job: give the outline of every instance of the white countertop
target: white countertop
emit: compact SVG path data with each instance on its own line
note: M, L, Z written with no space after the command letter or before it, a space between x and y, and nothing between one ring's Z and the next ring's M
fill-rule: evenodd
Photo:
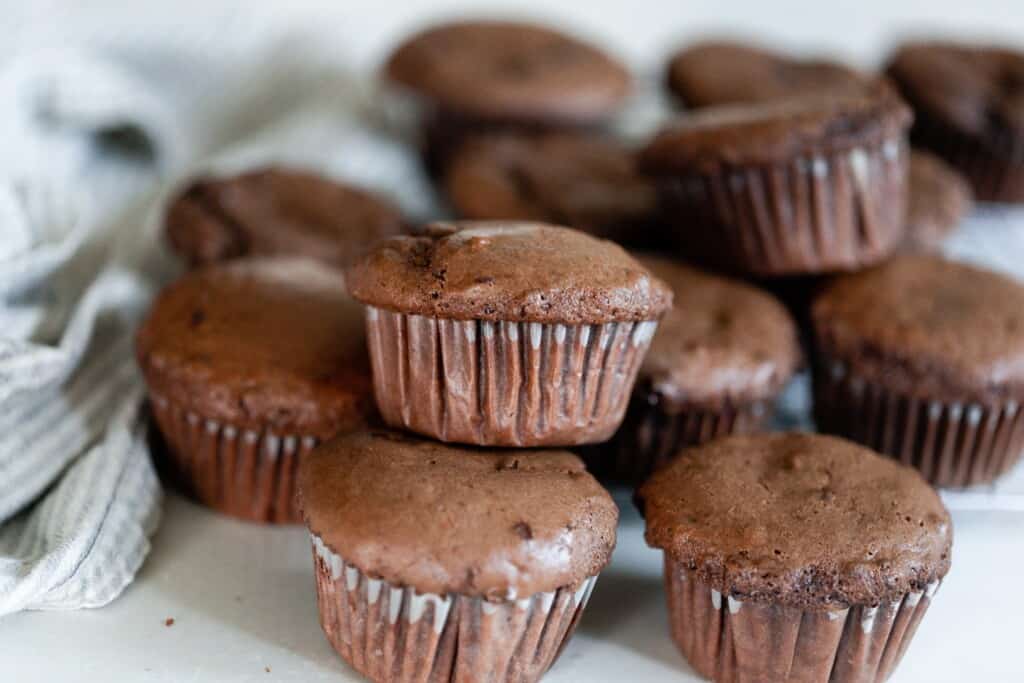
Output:
M245 681L360 681L327 644L318 625L308 536L303 529L263 527L223 518L171 493L166 501L164 522L154 539L153 551L137 580L122 597L104 609L55 613L20 613L0 620L0 680L121 683L151 681L230 683ZM953 570L939 592L893 682L1020 681L1024 676L1024 661L1016 653L1024 611L1024 592L1018 590L1024 558L1024 514L1018 512L954 511L955 534ZM669 639L663 600L659 554L643 545L641 520L622 492L616 496L623 513L618 545L612 565L602 574L576 635L560 660L545 678L546 683L648 681L699 682Z

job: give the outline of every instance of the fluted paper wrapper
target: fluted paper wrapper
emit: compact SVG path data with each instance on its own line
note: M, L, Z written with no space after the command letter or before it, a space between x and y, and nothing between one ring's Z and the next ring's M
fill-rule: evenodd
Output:
M282 523L301 523L302 519L295 498L295 479L299 463L319 442L314 436L283 435L241 428L204 417L161 396L150 396L152 412L166 444L166 455L177 482L201 503L225 514L255 522Z
M818 367L814 378L815 416L819 429L851 439L915 468L933 485L939 487L961 487L990 482L1008 470L1019 460L1024 449L1024 417L1017 401L1010 400L996 405L938 400L901 394L856 375L846 363L827 359Z
M908 166L906 144L902 138L890 138L873 145L838 152L796 158L788 162L758 166L725 168L710 175L662 176L659 184L666 215L680 218L677 235L685 254L733 270L760 276L808 274L859 268L887 257L902 241L905 229Z
M658 324L654 321L581 325L451 320L403 314L367 306L367 333L377 406L386 423L447 442L519 447L579 445L607 440L621 424L638 370Z
M1024 140L1018 131L994 131L995 138L982 143L973 136L964 134L952 127L919 115L910 134L914 145L930 150L944 159L970 181L975 196L979 201L1018 203L1024 202Z
M631 400L621 427L610 441L584 450L583 456L589 470L597 476L611 480L639 485L655 471L673 459L682 449L732 434L748 434L763 431L772 415L772 402L758 401L735 405L724 405L716 409L693 406L677 412L670 411L658 402L652 402L650 393L638 392Z
M557 658L576 627L597 577L589 577L576 586L504 602L489 602L481 598L453 594L441 595L418 593L414 589L371 578L327 548L319 537L312 533L313 551L321 626L330 644L358 672L377 683L529 683L538 680Z
M795 607L745 602L723 595L698 579L680 563L665 555L665 579L672 636L688 661L700 674L719 683L821 682L878 683L887 679L899 663L938 587L938 582L929 585L924 591L908 593L898 600L874 606L855 606L835 611L806 611Z

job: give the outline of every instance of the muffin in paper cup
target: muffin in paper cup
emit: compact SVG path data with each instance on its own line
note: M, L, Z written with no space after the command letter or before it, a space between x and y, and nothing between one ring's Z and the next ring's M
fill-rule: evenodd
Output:
M375 419L369 361L366 351L361 307L346 294L342 273L312 261L280 258L254 258L198 268L163 290L136 335L137 358L147 384L152 413L165 443L166 468L179 485L205 505L233 516L258 522L300 523L294 492L298 464L322 439L366 426Z
M450 160L443 179L443 190L454 211L462 218L474 220L504 219L554 221L629 247L656 249L663 246L665 230L658 209L654 184L636 170L635 149L608 137L595 134L549 133L541 136L506 133L476 136L466 142Z
M657 473L639 491L649 545L664 550L665 579L671 635L688 661L701 675L722 683L804 681L882 682L895 670L950 566L952 535L950 516L936 493L915 471L845 440L808 433L729 437L692 449Z
M372 241L403 232L407 225L399 209L371 192L295 168L269 166L234 175L199 177L189 182L168 204L163 227L167 242L189 265L193 266L251 256L311 258L338 267L346 265Z
M470 450L412 438L395 432L364 432L338 438L319 447L300 467L300 500L312 540L320 621L328 641L353 668L371 680L390 683L466 681L529 682L538 680L558 657L576 627L601 569L608 563L615 541L617 510L610 497L585 470L581 460L565 451Z
M672 291L618 246L573 230L542 224L493 221L433 224L423 236L394 238L380 242L347 271L351 294L366 305L366 327L377 405L384 422L447 442L524 447L595 443L607 440L621 423L635 378L663 312L671 306Z
M432 177L440 177L448 161L468 136L485 132L508 131L535 134L557 130L593 130L607 123L623 105L631 89L629 72L622 64L593 45L550 28L523 22L478 20L449 22L432 26L408 37L393 51L382 68L386 101L401 103L405 118L418 119L425 164Z
M838 278L815 299L812 314L815 333L814 414L819 428L860 442L919 470L931 484L942 487L963 487L993 481L1019 461L1024 448L1024 417L1020 408L1024 398L1024 344L1024 286L1011 278L932 255L905 255L875 269Z
M640 256L639 261L674 290L674 306L662 319L639 374L623 424L609 442L586 450L585 459L591 471L615 480L638 484L686 447L731 434L763 432L774 413L775 401L799 366L802 358L796 324L779 300L753 286L658 257Z
M989 45L932 41L907 43L900 46L891 57L885 72L914 110L915 122L911 132L912 143L941 157L969 180L980 201L1024 203L1024 130L1019 105L1019 83L1024 73L1024 52L1012 48Z
M797 275L856 269L886 258L902 242L906 220L908 160L906 135L910 120L909 110L882 84L854 93L828 93L790 97L757 104L703 108L658 134L641 154L640 167L657 181L664 215L675 218L675 234L684 255L723 269L754 276Z

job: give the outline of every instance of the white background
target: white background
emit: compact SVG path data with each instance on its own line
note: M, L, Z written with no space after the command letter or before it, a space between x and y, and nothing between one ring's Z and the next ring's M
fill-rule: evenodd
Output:
M151 556L137 582L114 605L92 612L22 614L0 621L0 681L278 681L357 680L327 646L317 624L307 537L299 529L266 529L221 518L172 496ZM143 56L152 75L173 64L183 45L203 58L188 68L213 83L206 96L216 98L217 88L244 87L244 83L231 83L217 65L258 59L245 40L281 36L313 46L331 68L363 72L373 67L396 38L428 18L504 7L498 3L465 3L424 1L224 3L183 0L176 2L0 2L0 60L37 49L72 46L100 52L114 59L120 55ZM708 30L754 36L794 51L827 51L865 66L875 65L898 35L940 32L993 37L1024 45L1024 7L1019 0L972 2L966 0L827 2L563 2L528 0L514 4L512 13L556 21L603 43L645 73L655 73L668 49ZM932 682L978 680L1005 682L1024 680L1024 665L1017 651L1024 624L1024 595L1017 589L1024 560L1024 514L1011 512L957 512L954 570L939 594L895 680ZM696 681L668 638L661 593L659 556L642 545L642 524L623 495L619 497L625 515L614 564L599 581L579 634L547 681Z

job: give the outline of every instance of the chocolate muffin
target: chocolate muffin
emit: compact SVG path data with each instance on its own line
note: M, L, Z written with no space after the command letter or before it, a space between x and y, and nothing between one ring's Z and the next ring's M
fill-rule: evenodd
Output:
M344 266L375 240L403 232L404 222L399 210L383 199L368 192L301 170L269 167L223 178L201 178L193 182L169 204L165 221L167 239L175 251L192 266L247 256L299 256L312 258L334 265Z
M891 58L885 71L915 111L915 123L911 133L912 143L938 154L969 179L979 200L1024 203L1024 52L1005 48L938 42L911 42L900 47Z
M552 665L574 630L600 571L608 564L614 547L618 510L607 492L586 472L581 461L567 451L467 450L389 432L363 432L339 438L318 448L301 466L299 487L303 513L312 537L321 626L331 644L352 667L373 681L536 681Z
M906 232L902 249L913 251L936 249L959 225L971 209L973 204L970 186L963 177L938 158L925 152L911 151L909 166L909 197Z
M722 683L745 681L884 681L897 666L951 562L952 522L939 497L914 471L834 436L795 434L727 437L692 449L655 474L640 490L648 545L664 550L665 578L672 636L691 665L702 675Z
M299 463L320 440L365 426L375 415L361 307L346 294L341 272L309 260L252 258L197 268L162 291L136 336L136 354L148 387L152 412L166 442L170 468L188 491L206 505L230 515L256 521L295 522L300 520L294 500L294 478Z
M443 184L445 193L457 214L464 218L476 220L501 219L541 221L570 226L591 234L635 247L656 247L663 237L657 207L657 199L654 184L637 172L634 152L620 143L594 135L554 133L538 136L499 134L470 138L453 156L447 168Z
M386 423L445 441L504 446L576 445L606 441L620 424L638 370L662 315L671 305L673 292L618 246L571 229L539 223L465 222L432 224L424 236L392 238L381 242L347 271L351 295L366 305L367 332L378 408Z
M669 90L691 109L721 105L761 103L787 97L819 94L827 92L855 95L870 87L871 77L838 63L824 59L791 57L759 47L725 40L712 40L695 44L673 55L667 67L666 80Z
M838 278L815 300L812 313L818 356L815 378L815 415L820 429L856 440L916 468L934 485L958 487L993 480L1018 460L1024 447L1024 419L1019 408L1024 399L1024 285L1007 277L932 255L904 255L874 269Z
M467 133L506 128L534 131L562 128L595 127L607 122L623 103L630 90L630 76L625 67L597 47L544 26L510 21L477 20L438 24L410 37L394 51L384 66L384 78L413 96L412 102L421 112L428 169L438 174L448 156Z
M774 413L775 400L799 366L801 355L796 325L782 304L765 292L744 283L706 273L695 268L655 257L642 257L639 261L674 290L674 306L662 319L638 377L623 424L612 440L587 455L590 470L638 484L684 448L733 433L748 433L762 431Z
M882 84L860 95L819 95L787 98L763 104L708 108L683 118L655 137L641 154L641 167L657 181L664 214L676 220L676 234L686 255L746 275L769 276L808 274L858 268L887 257L902 241L906 212L907 190L907 160L905 132L910 120L908 109Z

